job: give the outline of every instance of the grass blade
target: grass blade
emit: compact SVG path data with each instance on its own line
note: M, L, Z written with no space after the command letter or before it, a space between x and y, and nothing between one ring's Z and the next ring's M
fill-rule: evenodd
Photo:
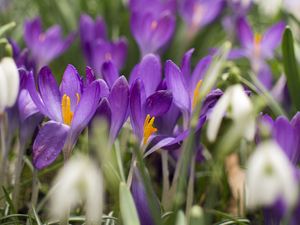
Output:
M136 208L130 191L125 183L120 183L119 191L120 201L120 207L121 215L124 225L140 225L140 224Z
M295 55L294 46L294 41L292 32L290 28L286 27L283 37L282 45L283 61L284 69L287 80L287 84L289 92L291 96L292 102L294 106L297 110L300 110L300 100L299 95L300 79L298 67Z

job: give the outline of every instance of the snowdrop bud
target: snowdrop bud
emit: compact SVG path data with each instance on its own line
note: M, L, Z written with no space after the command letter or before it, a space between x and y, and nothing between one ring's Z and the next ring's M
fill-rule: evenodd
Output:
M84 156L80 155L70 160L62 169L59 173L55 181L52 191L50 206L51 214L53 218L59 218L63 220L67 218L72 208L77 204L83 202L85 203L85 207L87 222L87 224L101 224L102 211L103 199L103 182L102 175L99 169L94 162Z
M223 118L225 114L232 119L235 124L243 125L242 130L244 131L243 135L247 140L251 140L254 138L255 130L255 119L251 115L253 110L253 106L251 100L246 94L242 86L238 84L230 86L225 92L214 107L210 116L208 124L207 132L207 136L210 141L215 141Z
M0 113L4 111L6 107L12 107L14 104L18 95L19 89L19 75L18 70L15 63L12 58L4 57L0 63Z
M291 207L296 203L298 194L298 185L294 175L293 165L290 162L282 150L275 141L267 141L260 144L248 161L248 166L246 174L246 204L249 209L261 206L271 206L280 198L282 198L289 208Z

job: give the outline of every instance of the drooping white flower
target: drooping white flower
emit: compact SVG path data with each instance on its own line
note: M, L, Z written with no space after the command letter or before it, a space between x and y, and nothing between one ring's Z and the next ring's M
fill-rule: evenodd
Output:
M278 144L274 141L265 141L258 146L248 161L246 176L246 206L251 209L256 207L265 206L270 206L276 202L281 197L289 207L293 206L297 201L298 189L298 184L294 176L293 166Z
M58 218L62 220L66 218L69 214L71 210L75 205L83 202L85 203L85 207L87 222L87 224L101 224L102 211L103 207L103 180L102 175L100 170L93 161L82 155L74 156L69 162L68 161L58 174L51 192L51 200L50 204L51 216L54 218Z
M292 14L293 15L299 20L300 20L300 13L299 15L300 9L300 1L298 0L284 0L283 3L283 7L287 12Z
M15 63L13 59L8 57L6 57L1 60L0 65L0 114L4 111L6 107L12 107L14 104L18 95L19 89L19 75L18 70Z
M242 86L238 84L230 86L219 100L213 109L208 122L207 136L210 141L215 141L223 118L225 114L232 119L235 124L243 125L243 135L247 140L251 140L254 138L255 130L255 119L251 116L252 110L253 112L253 107L252 103L250 99L246 94Z

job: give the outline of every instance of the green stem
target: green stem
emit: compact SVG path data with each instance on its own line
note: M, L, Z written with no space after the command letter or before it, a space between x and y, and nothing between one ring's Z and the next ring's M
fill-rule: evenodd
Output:
M25 152L25 144L23 143L19 143L18 150L18 157L16 162L15 171L15 177L13 193L13 203L16 210L17 212L18 210L18 201L20 189L20 179L22 171L24 165L23 161L23 157Z
M287 114L276 101L264 86L257 78L254 73L250 73L250 76L254 83L262 93L263 95L269 103L269 105L272 109L274 113L278 116L282 115L287 116Z
M163 150L161 151L162 169L163 180L162 201L162 205L165 206L169 200L168 195L170 186L169 177L168 160L168 152Z
M194 153L194 154L191 161L190 174L188 184L187 193L186 208L186 212L187 220L188 220L187 224L189 224L190 211L193 203L194 193L194 189L195 171L196 157L196 153Z

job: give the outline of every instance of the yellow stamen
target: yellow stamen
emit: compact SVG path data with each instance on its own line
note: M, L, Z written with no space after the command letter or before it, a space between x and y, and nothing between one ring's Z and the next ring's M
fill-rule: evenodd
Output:
M256 45L260 45L260 44L262 40L262 35L257 33L254 35L254 44Z
M194 109L194 108L199 101L200 100L199 97L199 91L202 84L202 80L199 80L197 84L195 89L194 90L193 100L192 105L192 109Z
M158 24L156 20L153 20L151 24L151 29L154 30L157 28Z
M253 39L254 45L254 55L257 57L261 56L260 55L261 47L262 35L260 34L255 34L254 37L254 41Z
M69 96L65 94L64 94L62 98L61 106L62 108L62 112L63 122L68 125L72 125L71 124L73 117L73 112L71 110L71 101Z
M146 117L145 121L144 122L144 129L143 142L144 146L147 142L150 136L157 131L157 127L156 129L153 125L155 118L156 117L152 117L152 119L149 114Z
M76 93L76 97L77 99L76 103L78 106L78 104L80 100L80 94L78 93Z

